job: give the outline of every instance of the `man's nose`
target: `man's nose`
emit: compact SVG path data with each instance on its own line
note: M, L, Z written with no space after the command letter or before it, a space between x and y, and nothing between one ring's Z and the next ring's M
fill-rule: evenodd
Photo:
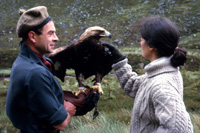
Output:
M59 39L55 33L54 36L54 41L59 41Z

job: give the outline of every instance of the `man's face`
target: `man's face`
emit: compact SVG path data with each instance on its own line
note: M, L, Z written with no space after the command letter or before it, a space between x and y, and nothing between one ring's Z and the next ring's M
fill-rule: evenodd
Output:
M46 25L43 26L42 30L42 34L40 35L36 35L36 41L35 46L37 50L39 53L40 54L42 55L47 54L53 52L54 46L55 46L55 42L57 42L59 40L57 36L56 35L56 31L53 21L49 21Z

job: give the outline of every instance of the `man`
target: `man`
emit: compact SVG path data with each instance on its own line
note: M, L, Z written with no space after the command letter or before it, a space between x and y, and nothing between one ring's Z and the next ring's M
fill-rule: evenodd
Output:
M48 14L46 7L42 6L38 6L23 12L20 17L17 25L16 30L18 37L22 38L20 45L21 50L17 58L13 64L11 72L10 83L8 90L7 96L6 111L8 116L13 124L16 128L20 129L20 132L26 132L30 133L35 132L59 132L59 130L64 130L69 123L71 117L76 113L76 107L72 104L68 102L64 101L64 97L62 89L58 82L53 75L54 71L54 66L50 59L43 57L43 55L53 52L54 46L58 39L56 35L56 30L53 22Z

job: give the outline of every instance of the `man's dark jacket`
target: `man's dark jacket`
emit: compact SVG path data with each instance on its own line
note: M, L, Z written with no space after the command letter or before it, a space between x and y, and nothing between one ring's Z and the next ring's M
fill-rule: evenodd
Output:
M13 64L10 77L10 84L8 89L6 105L6 112L14 126L22 131L30 133L35 132L48 132L53 130L53 125L57 125L62 123L66 118L68 114L66 110L63 105L64 101L64 97L62 89L60 85L54 76L39 58L32 50L23 43L20 43L21 50L17 58ZM53 68L54 69L53 63L51 61Z

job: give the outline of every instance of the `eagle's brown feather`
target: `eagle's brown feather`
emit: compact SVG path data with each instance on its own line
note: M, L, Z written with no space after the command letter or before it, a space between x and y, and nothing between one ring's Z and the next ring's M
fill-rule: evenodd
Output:
M85 87L84 82L84 80L91 76L95 75L94 84L95 84L99 85L101 82L103 77L108 74L111 70L111 65L112 65L109 61L110 56L107 57L105 54L105 48L100 40L100 38L108 36L109 37L110 37L110 33L101 27L95 26L96 27L91 27L89 28L83 33L78 41L66 46L61 47L54 50L54 52L49 55L49 58L54 62L55 66L55 75L63 81L66 73L66 69L73 69L75 70L76 78L79 84L79 87ZM94 113L93 120L98 115L97 104L98 99L97 97L96 101L92 100L89 105L87 104L88 105L83 104L85 100L83 100L89 98L86 95L92 96L91 95L86 93L91 92L86 89L85 93L81 93L76 95L69 91L64 91L65 100L70 102L75 105L77 109L76 114L77 115L83 115L90 111L95 107L95 111ZM101 93L103 93L100 86L94 86L89 89L93 88L92 89L92 93L93 94L98 97L98 94ZM97 94L93 93L94 92L99 92Z
M111 71L111 65L108 61L107 57L105 57L105 50L100 39L101 38L106 36L110 36L110 33L101 27L95 26L96 27L91 27L89 28L83 33L78 41L66 46L61 47L57 49L55 49L53 53L49 55L49 57L55 64L55 75L63 81L66 73L66 69L73 69L75 70L76 78L79 84L79 87L84 87L84 83L83 85L84 80L91 76L95 75L95 83L101 83L102 78L106 75Z

